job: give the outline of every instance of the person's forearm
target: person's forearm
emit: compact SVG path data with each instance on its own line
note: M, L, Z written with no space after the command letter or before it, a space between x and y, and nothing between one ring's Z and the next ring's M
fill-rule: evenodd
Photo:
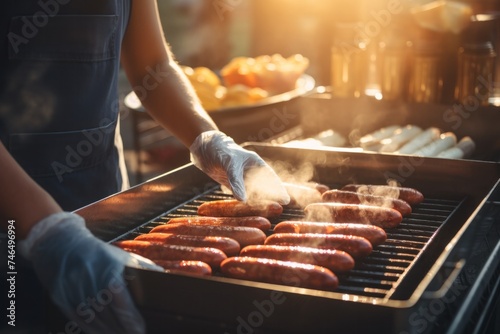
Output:
M7 231L8 220L15 220L16 237L20 239L24 239L34 225L42 219L54 213L63 211L60 207L49 194L27 175L7 151L4 146L0 142L0 184L2 188L0 192L0 226L2 230Z
M176 63L163 36L156 1L152 0L133 0L131 13L126 33L122 42L121 63L130 83L147 111L162 125L189 147L200 133L210 130L216 130L217 127L202 107L189 81Z
M173 60L167 60L157 65L156 69L159 81L155 87L147 91L141 87L137 92L138 95L142 94L142 103L145 108L155 119L160 124L167 129L188 147L189 147L199 134L205 131L213 130L217 130L217 126L203 108L192 86L179 67ZM131 82L136 86L142 82Z

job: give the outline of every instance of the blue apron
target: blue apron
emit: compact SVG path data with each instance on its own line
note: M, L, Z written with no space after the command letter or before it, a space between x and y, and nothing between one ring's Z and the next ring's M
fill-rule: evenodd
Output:
M1 0L0 8L0 139L13 156L31 177L50 193L65 210L71 211L119 191L129 182L120 169L121 140L118 129L119 104L117 87L119 68L120 45L126 28L130 12L130 0ZM0 326L0 333L43 333L64 331L67 320L49 312L52 320L48 320L46 300L44 293L29 264L19 255L16 259L17 278L16 285L16 328L8 325L5 317ZM6 291L6 261L1 260L0 291ZM0 259L7 259L5 235L0 235ZM1 303L4 310L9 306Z
M0 6L0 139L12 155L30 176L53 196L65 210L71 211L124 189L128 184L124 167L119 130L119 119L118 82L120 47L130 12L130 0L1 0Z

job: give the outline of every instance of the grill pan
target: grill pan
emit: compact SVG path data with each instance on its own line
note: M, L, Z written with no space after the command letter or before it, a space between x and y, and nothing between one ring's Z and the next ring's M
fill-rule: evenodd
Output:
M253 333L324 333L334 331L356 333L373 331L390 333L408 330L408 319L421 300L444 290L463 267L463 259L448 261L448 257L465 231L475 228L471 222L500 177L499 163L410 157L362 153L277 147L264 144L246 144L247 148L255 151L271 163L279 162L281 166L302 166L306 163L314 168L314 180L335 188L347 183L363 183L384 184L388 178L397 180L402 186L413 187L422 191L426 198L399 227L388 232L388 241L374 249L373 254L359 263L351 273L339 276L341 286L334 292L231 279L218 276L201 278L153 272L128 268L129 286L148 323L151 332L171 330L176 332ZM195 215L197 206L202 202L226 197L213 182L191 165L187 165L129 190L77 211L85 218L90 229L99 237L107 241L132 238L177 215ZM286 219L302 219L301 210L286 209L283 216L271 223Z

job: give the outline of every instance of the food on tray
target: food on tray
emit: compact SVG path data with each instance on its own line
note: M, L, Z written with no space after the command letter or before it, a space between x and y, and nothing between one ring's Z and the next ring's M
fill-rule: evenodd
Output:
M307 68L309 64L308 59L298 54L285 58L278 54L270 56L265 55L254 58L246 57L237 57L231 60L221 71L222 81L215 72L206 67L198 67L180 66L193 86L204 108L210 112L222 108L252 104L273 95L293 90L296 88L297 81Z
M242 247L252 244L262 244L266 237L263 231L257 228L241 226L217 226L205 225L183 224L166 224L157 226L150 231L150 233L166 233L187 235L208 236L220 236L230 238L236 240L240 245Z
M331 234L353 235L366 238L374 247L384 242L387 238L386 231L377 226L364 224L346 223L313 222L309 221L282 221L275 226L274 233L308 233Z
M116 246L125 250L126 251L138 254L153 261L160 260L192 260L205 262L213 268L211 269L218 268L221 262L228 257L219 249L207 247L198 247L175 245L165 245L146 241L132 240L123 240L112 243Z
M352 204L363 204L387 207L392 208L398 210L404 217L412 212L412 208L408 203L404 201L399 199L386 196L381 196L368 194L364 194L357 192L342 190L334 189L323 193L322 197L322 201L327 202L332 202Z
M324 222L349 223L369 224L385 228L390 228L397 227L401 222L403 218L400 212L394 209L390 208L376 206L361 204L350 204L327 202L315 203L310 204L304 209L306 216L306 220Z
M394 152L413 138L421 133L423 131L420 127L412 125L406 125L406 126L398 129L389 137L381 140L380 142L381 146L378 152Z
M317 147L334 147L347 149L352 152L378 152L388 154L411 155L429 157L436 157L456 159L461 159L470 157L473 153L475 149L475 143L468 135L459 140L454 132L443 132L436 127L421 128L411 124L403 126L397 125L389 125L357 138L353 134L350 138L351 147L346 147L346 140L344 136L332 129L321 132L315 136L302 139L297 139L284 143L283 146L288 147L304 147L308 148Z
M471 138L467 136L462 138L457 144L458 137L452 132L446 132L442 133L440 129L433 127L422 129L411 124L403 127L396 125L391 125L375 131L360 138L359 142L354 142L355 146L359 144L364 150L386 153L403 154L430 157L437 157L459 159L470 157L475 149L475 145Z
M240 84L252 88L258 87L274 94L290 91L296 88L296 83L299 78L305 71L309 65L309 60L300 54L296 54L286 58L277 53L273 55L264 55L253 58L249 57L237 57L231 60L227 65L222 68L221 73L225 86L229 87Z
M308 247L271 245L253 245L245 247L241 251L240 256L274 259L277 260L297 262L321 266L329 269L335 272L346 272L354 268L355 262L353 258L347 253L343 251L331 249L324 249Z
M201 261L177 260L176 261L172 260L155 260L154 263L164 268L167 272L178 273L195 275L204 276L209 276L212 274L212 270L210 266L206 263Z
M245 105L254 103L266 98L270 96L269 92L261 88L257 87L250 87L243 85L240 84L228 87L224 96L221 101L221 106L226 107Z
M233 257L227 259L221 263L221 271L225 276L233 278L263 282L275 284L317 289L334 289L338 287L338 277L328 269L320 266L289 261L283 261L272 259L249 257Z
M293 140L283 144L283 146L292 147L304 147L309 148L319 146L343 147L347 141L345 137L337 132L331 130L327 130L321 132L315 136L310 138Z
M367 194L374 195L383 196L401 199L411 205L414 205L418 204L424 200L423 194L419 191L415 189L407 187L401 187L385 185L358 184L349 184L342 187L342 190L353 191L362 194Z
M265 240L265 245L275 245L296 246L300 246L318 248L334 249L341 250L348 253L354 258L359 258L367 256L372 252L373 246L366 238L352 235L330 234L308 233L274 233Z
M185 66L181 66L182 69L191 83L204 108L208 110L214 110L219 109L222 105L222 101L226 94L226 89L222 84L218 76L211 70L205 67L199 67L193 68Z
M199 247L210 247L219 249L224 252L228 256L233 256L238 254L240 250L240 244L232 238L217 236L182 235L169 233L147 233L136 237L134 240L147 241L154 243L176 245Z
M394 153L401 154L413 154L423 147L429 144L435 140L439 138L440 134L441 133L439 129L434 127L430 127L416 136L401 147Z
M457 139L454 133L450 132L442 134L436 139L430 143L416 151L414 154L418 156L434 157L438 156L441 152L445 151L453 147L457 144Z
M240 226L255 227L260 229L265 232L271 228L271 223L267 218L258 216L228 217L220 217L198 216L188 216L186 217L178 217L168 220L167 224L172 224L179 223L201 225L215 225L236 226Z
M380 141L384 139L388 138L393 135L393 134L396 130L400 129L400 126L395 125L391 125L391 126L384 127L380 129L368 134L364 136L359 139L359 144L362 148L367 149L375 145L379 145Z
M446 150L440 152L437 156L438 157L456 159L460 159L466 156L470 156L475 149L475 144L469 136L462 138L456 145Z
M272 201L264 200L252 203L247 203L232 199L230 200L216 200L202 203L198 208L198 214L203 216L222 217L260 216L268 218L280 216L283 211L283 207L279 203Z

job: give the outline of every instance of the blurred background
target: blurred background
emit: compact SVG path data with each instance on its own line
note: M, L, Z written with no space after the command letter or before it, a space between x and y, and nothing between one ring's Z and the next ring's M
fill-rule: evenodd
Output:
M256 57L262 55L281 54L284 58L298 53L309 59L306 73L314 79L316 86L330 86L338 98L372 95L380 99L403 98L408 102L441 103L453 104L457 99L458 52L463 45L471 43L473 52L486 50L491 53L500 54L500 0L430 1L426 0L175 0L157 0L166 39L179 63L191 67L206 67L217 73L235 57ZM124 107L122 114L122 128L127 161L132 185L189 161L188 152L174 139L164 133L152 141L166 144L151 146L144 153L137 141L139 121L133 111ZM500 78L500 56L485 60L496 64L483 67L492 90L499 91L500 85L496 84L495 78ZM124 77L120 88L123 99L131 90ZM482 14L476 22L470 22L474 14ZM153 125L143 124L144 129ZM427 85L424 92L418 90Z
M280 53L285 57L298 52L311 60L308 71L320 85L330 83L330 51L335 39L335 25L342 23L360 23L355 31L369 37L373 46L388 34L396 31L402 38L412 38L411 34L418 34L416 22L410 13L411 8L433 2L429 0L352 0L348 1L334 0L158 0L161 18L167 40L180 63L190 66L206 66L213 69L221 69L232 57L241 56L254 57L258 55ZM494 12L500 10L500 0L464 0L459 2L469 5L474 13ZM460 38L452 32L448 32L447 36L455 39ZM391 12L390 17L382 17L387 11Z

